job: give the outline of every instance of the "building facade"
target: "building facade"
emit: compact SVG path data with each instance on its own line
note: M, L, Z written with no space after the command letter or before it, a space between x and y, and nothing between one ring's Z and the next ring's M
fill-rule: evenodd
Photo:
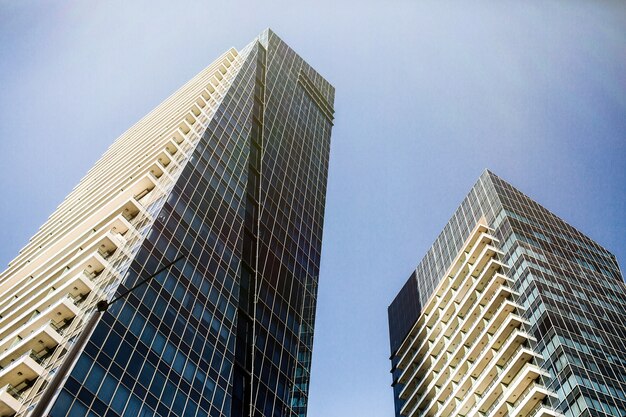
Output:
M269 29L240 51L229 50L120 137L101 158L0 276L0 416L306 416L334 97L334 88ZM94 323L95 307L99 300L109 300L154 274L154 278L111 305Z
M395 412L397 416L536 416L601 417L626 415L626 288L615 257L608 251L489 171L485 171L388 308Z

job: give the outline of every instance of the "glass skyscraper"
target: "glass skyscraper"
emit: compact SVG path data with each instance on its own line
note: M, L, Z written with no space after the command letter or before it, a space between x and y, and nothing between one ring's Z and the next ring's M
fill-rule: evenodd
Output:
M0 416L199 416L306 416L331 130L333 123L334 88L277 36L268 29L241 51L229 50L115 141L0 277ZM108 308L91 329L87 325L99 300L109 300L159 271L154 278Z
M394 398L397 416L536 416L601 417L626 415L626 288L615 257L604 248L491 172L485 171L460 205L388 309ZM500 306L510 305L510 313L501 315L491 308L499 294L503 294ZM521 372L527 372L526 378L518 378ZM494 269L486 273L488 264Z

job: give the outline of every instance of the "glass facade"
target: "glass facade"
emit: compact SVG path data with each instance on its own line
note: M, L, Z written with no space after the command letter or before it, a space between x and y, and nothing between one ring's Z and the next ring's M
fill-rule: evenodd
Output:
M626 326L626 288L615 257L608 251L492 173L486 170L463 201L410 278L396 298L389 308L392 369L396 416L403 405L397 394L403 389L397 382L398 376L396 351L421 313L419 305L425 305L440 280L479 219L483 219L493 230L494 236L501 242L502 262L511 268L507 275L513 279L517 303L525 307L524 318L530 323L527 330L536 340L532 347L543 356L542 367L551 375L542 382L559 397L550 404L566 416L626 416ZM400 312L406 313L399 321Z
M260 173L260 202L258 224L256 285L258 297L255 309L255 340L253 350L252 379L252 416L306 416L321 247L334 95L334 89L281 40L271 35L266 41L267 53L266 97L263 115L263 155Z
M171 191L158 200L155 218L117 291L123 291L183 254L184 258L104 313L49 413L50 417L77 416L305 416L306 412L321 243L334 94L334 89L271 31L267 30L239 54L244 61Z

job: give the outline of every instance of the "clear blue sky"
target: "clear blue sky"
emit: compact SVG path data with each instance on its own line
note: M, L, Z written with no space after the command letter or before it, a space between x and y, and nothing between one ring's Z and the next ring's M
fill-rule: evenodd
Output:
M336 123L333 136L311 388L310 417L392 416L386 308L483 169L489 168L615 253L626 267L626 6L618 1L439 2L303 1L261 2L111 1L101 2L0 0L0 194L0 264L6 265L116 137L230 46L240 48L269 26L336 86Z

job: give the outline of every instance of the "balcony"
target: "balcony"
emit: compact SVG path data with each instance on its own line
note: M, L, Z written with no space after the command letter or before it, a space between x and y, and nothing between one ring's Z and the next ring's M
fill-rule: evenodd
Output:
M450 302L454 295L459 294L450 289L450 283L461 276L465 276L469 269L469 264L460 261L458 268L454 276L447 275L441 282L437 291L431 298L425 307L423 312L396 354L401 357L397 366L400 369L405 369L419 357L424 355L432 347L430 343L436 340L442 330L445 329L445 333L448 338L451 334L451 329L456 329L457 321L450 322L458 309L457 303ZM470 279L471 282L475 281Z
M8 384L0 388L0 416L7 416L12 415L19 411L22 405L20 401L14 397L13 393L14 389L10 384Z
M15 306L13 310L3 318L7 324L0 331L0 337L4 338L9 333L27 324L30 318L32 320L33 312L40 311L45 312L56 307L63 309L58 303L63 303L63 299L69 295L73 298L80 298L94 289L94 285L90 278L83 272L82 272L70 278L62 277L54 282L55 286L51 288L45 288L35 294L28 300L24 300L22 304ZM62 319L63 312L49 317L50 320L58 321ZM67 308L72 308L68 304Z
M108 211L100 213L102 215L97 217L97 225L90 226L86 231L81 226L71 231L64 232L62 236L46 246L40 254L31 259L19 273L12 274L11 278L0 284L0 293L11 294L0 301L0 315L5 315L5 307L28 292L38 290L38 286L47 285L45 280L56 278L57 273L68 266L72 267L75 262L79 262L92 245L101 237L103 232L110 236L112 231L106 227L120 227L113 234L124 232L130 226L115 219L123 220L119 213L120 207L110 207ZM137 204L131 199L121 210L128 210L129 214L133 211L137 212ZM78 251L75 250L78 244L82 245ZM120 200L119 204L124 203Z
M512 417L525 417L529 416L536 417L555 417L560 415L557 411L541 403L546 397L551 396L555 397L557 396L543 386L536 383L531 383L512 407L509 403L509 415Z
M449 348L458 346L458 341L456 335L460 335L458 329L460 328L465 335L462 341L465 345L469 345L468 340L475 340L476 335L471 332L481 332L488 317L483 315L490 313L478 303L474 303L471 309L467 314L473 313L473 321L463 320L457 317L448 324L441 323L437 323L429 335L428 339L424 340L421 345L414 353L410 363L416 364L413 368L407 367L399 378L401 382L409 380L423 367L423 363L419 359L423 361L427 358L432 358L439 363L442 359L440 354L443 347L447 342ZM496 298L493 293L487 302L489 306L499 305L500 301L508 296L510 290L505 287L499 287ZM444 337L444 335L457 342L453 347ZM407 391L408 386L402 391ZM485 301L481 297L481 303ZM510 311L512 307L505 311Z
M66 264L58 265L53 272L34 276L19 289L14 295L1 303L0 313L5 323L9 322L27 311L37 308L39 303L46 299L51 293L50 288L56 288L60 294L62 288L70 280L82 279L85 286L93 287L88 281L101 272L107 263L99 251L100 244L104 244L106 249L115 235L109 233L101 242L94 242L88 247L78 251ZM4 336L6 329L4 326L0 332L0 337Z
M527 349L520 349L521 354L517 360L512 362L512 366L509 366L508 370L500 374L499 380L506 381L507 386L504 388L500 387L502 392L502 396L493 396L494 391L484 397L479 407L480 411L488 415L501 415L507 411L507 407L509 403L514 403L525 395L530 386L537 385L533 382L541 375L548 375L539 367L531 363L522 364L520 361L526 360L525 358ZM529 409L531 409L536 405L535 401ZM547 389L541 387L547 393ZM502 378L503 374L507 376Z
M470 264L474 264L479 255L485 247L493 242L499 242L495 237L489 234L485 231L480 234L472 246L472 248L468 254L467 260Z
M25 352L30 351L34 351L39 352L45 349L51 350L60 344L63 339L58 330L59 327L50 320L40 327L34 330L23 338L13 338L13 340L6 340L1 347L0 362L5 365L13 361Z
M492 258L483 272L478 278L468 277L465 281L464 285L460 287L455 296L454 302L459 304L457 315L463 316L469 307L474 302L476 297L489 298L491 293L485 290L486 287L496 288L508 283L513 282L505 276L497 272L499 270L504 267L504 264Z
M32 351L28 351L13 362L8 366L0 370L0 385L4 386L4 385L8 384L15 386L20 384L27 380L33 380L39 377L45 373L45 369L40 364L39 359Z
M523 389L520 391L519 387L527 387L528 384L523 381L533 380L542 375L547 376L547 373L538 366L529 362L534 359L535 360L543 358L539 354L526 347L522 347L517 354L510 359L512 362L503 374L502 382L507 386L507 395L519 394Z
M489 415L491 411L499 402L502 397L500 394L504 393L507 389L506 385L510 384L511 380L515 378L521 368L533 357L537 357L537 354L526 348L522 347L509 360L503 367L498 367L489 374L483 373L474 386L474 392L480 395L480 401L472 407L472 412L479 410L483 414ZM512 383L509 387L515 386ZM470 412L468 415L475 415Z
M509 290L505 287L500 287L488 302L481 312L477 303L473 309L479 309L480 313L475 313L472 321L466 320L464 326L471 326L466 332L461 342L465 345L453 355L441 355L440 346L444 344L442 336L437 343L432 343L429 352L433 355L428 355L412 369L405 369L399 380L408 378L407 383L401 392L399 397L407 400L402 410L405 411L418 409L427 398L420 395L421 392L431 392L433 386L441 379L437 377L430 378L426 377L419 384L416 377L422 370L428 376L432 375L432 370L440 370L444 364L461 364L461 359L467 355L468 349L464 346L470 346L475 350L481 349L488 342L489 332L495 332L498 327L505 322L507 317L511 320L521 320L516 316L509 314L516 309L516 304L506 298ZM488 321L485 315L489 314L502 299L505 300ZM447 369L438 376L447 378L449 370ZM430 402L428 409L436 404L434 402ZM479 339L484 339L481 344Z
M513 404L518 404L516 408L521 410L514 415L521 413L525 415L538 404L536 403L551 394L545 387L534 382L541 375L547 376L546 372L536 365L530 363L525 365L523 369L511 384L505 389L504 397L507 402Z
M122 216L128 221L130 221L138 215L140 211L140 209L133 198L131 200L127 202L120 208Z
M464 244L462 248L449 269L449 276L455 276L462 264L467 263L469 252L476 246L478 241L483 237L483 234L486 234L490 231L488 227L480 222L479 222L474 229L470 234L467 240Z
M490 302L483 308L480 316L474 319L472 328L465 335L464 346L452 354L439 354L435 357L427 355L429 370L424 378L418 381L417 372L424 367L424 363L418 364L412 369L406 371L413 374L400 396L407 399L403 410L414 412L419 408L428 413L445 410L449 411L450 407L457 408L447 398L458 395L457 390L470 394L468 390L488 394L488 399L483 397L480 402L490 407L500 396L504 388L491 383L494 377L506 385L517 373L522 365L533 356L531 351L519 348L530 336L516 329L526 321L512 312L519 306L504 297L504 301L488 321L481 317L493 310L493 302L498 300L503 291L511 291L501 286L500 291L493 294ZM477 379L467 387L469 375L462 379L458 372L468 373L467 361L469 356L473 362L475 358L482 357L482 366L471 366L470 374ZM476 402L467 402L473 395L465 395L458 400L462 410L469 410ZM484 360L494 363L490 366L492 379L487 378L489 374ZM459 343L456 337L447 342L459 348ZM442 371L431 377L431 370L440 368ZM436 365L443 363L450 365L442 368ZM489 360L481 356L487 351ZM497 363L502 371L493 369ZM437 345L432 342L431 347ZM499 349L493 352L492 348Z
M32 318L28 322L17 329L0 341L0 357L4 357L7 351L11 350L16 346L22 344L22 341L30 337L31 334L39 332L41 328L45 327L51 323L61 323L74 317L79 314L80 310L69 296L66 296Z
M98 252L104 259L108 259L111 254L116 251L121 242L117 236L110 233L107 233L103 239L98 243Z
M553 408L548 406L544 404L538 404L535 410L531 411L526 417L565 417L565 416ZM518 415L514 417L519 417Z
M470 271L470 275L474 277L478 277L485 269L488 265L491 259L495 257L496 253L502 256L504 255L501 251L494 247L490 245L486 245L478 257L476 261L472 266ZM492 265L488 267L495 269L496 267Z

